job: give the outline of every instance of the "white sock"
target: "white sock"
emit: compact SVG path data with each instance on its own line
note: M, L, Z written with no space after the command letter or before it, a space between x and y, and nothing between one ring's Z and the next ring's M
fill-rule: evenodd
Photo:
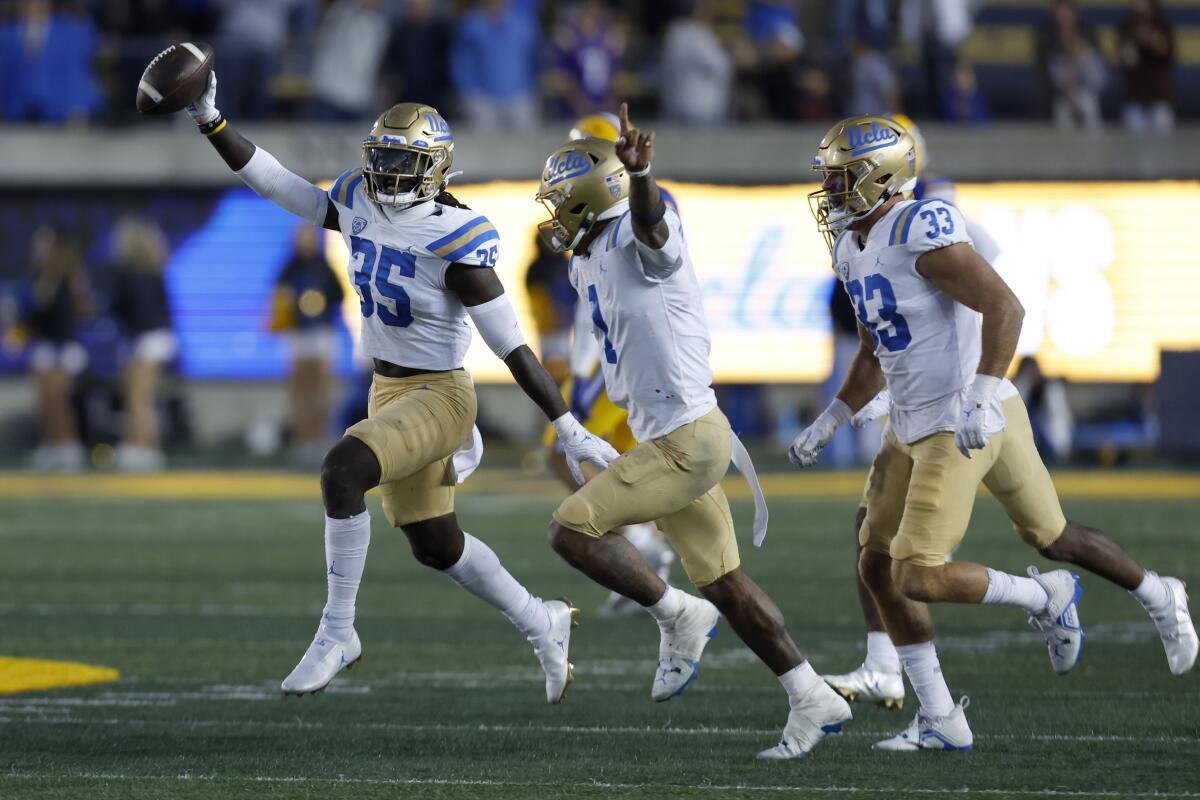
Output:
M345 519L325 518L325 544L327 567L327 600L322 617L322 623L329 635L336 640L346 642L351 639L355 617L355 601L364 569L370 540L370 512L365 510L359 514Z
M815 672L807 660L777 677L790 698L797 698L807 696L814 688L823 684L823 679Z
M927 716L934 718L944 717L953 711L954 704L942 672L934 644L930 641L918 644L898 646L897 650L906 673L918 697L922 709Z
M867 635L867 656L863 665L874 671L889 673L901 673L901 667L899 655L890 638L886 632L870 631Z
M550 617L541 599L534 596L503 567L495 553L483 542L464 531L464 547L460 560L443 572L464 589L488 603L497 609L531 640L543 635L550 629Z
M1156 572L1146 571L1143 580L1136 589L1130 592L1147 611L1151 613L1161 610L1171 601L1170 592L1166 584Z
M684 594L676 588L668 585L662 597L654 605L647 607L647 611L660 623L672 621L682 610Z
M987 568L989 586L981 603L988 604L1004 604L1017 606L1032 614L1044 611L1050 599L1040 583L1031 578L1017 576Z

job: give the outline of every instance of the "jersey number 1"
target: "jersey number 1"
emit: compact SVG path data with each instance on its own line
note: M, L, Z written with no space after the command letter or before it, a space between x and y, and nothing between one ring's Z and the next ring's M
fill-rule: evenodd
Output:
M592 309L592 318L596 328L604 335L604 356L607 362L611 364L617 363L617 355L609 337L609 328L602 316L597 291L595 285L589 285L587 289L589 299Z
M887 278L878 273L865 276L862 282L853 280L846 283L846 289L856 309L859 320L870 331L877 342L890 352L897 352L906 349L912 339L907 321L899 311L893 287ZM891 325L893 331L882 329L869 318L866 305L878 293L881 304L878 314L880 320Z
M361 267L353 273L354 284L360 298L361 313L364 319L369 318L378 310L379 318L385 325L396 327L408 327L413 321L410 299L406 291L389 280L393 266L399 267L400 277L413 278L416 271L416 259L412 254L386 246L378 249L373 241L351 236L351 257L361 256ZM382 298L377 301L372 290L372 283ZM385 301L392 301L392 309Z

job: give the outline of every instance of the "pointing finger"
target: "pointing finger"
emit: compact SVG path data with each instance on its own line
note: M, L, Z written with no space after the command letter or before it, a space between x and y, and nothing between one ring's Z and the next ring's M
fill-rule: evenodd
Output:
M620 131L623 136L630 131L631 127L628 114L628 106L626 102L622 102L619 109L619 113Z

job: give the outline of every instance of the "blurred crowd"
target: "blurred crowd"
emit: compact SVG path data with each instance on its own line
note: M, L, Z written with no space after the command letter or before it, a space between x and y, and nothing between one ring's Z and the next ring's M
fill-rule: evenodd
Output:
M1093 130L1101 125L1103 96L1116 97L1123 123L1136 130L1167 130L1175 120L1175 32L1160 0L1131 0L1117 27L1115 54L1106 59L1095 29L1073 0L1047 0L1036 24L1036 63L1008 78L1010 88L1029 100L1027 86L1039 76L1043 101L993 107L966 52L981 5L973 0L497 0L0 0L0 119L16 122L128 122L133 116L133 90L146 63L169 42L192 39L216 44L222 110L234 119L365 120L399 99L431 103L453 119L477 128L517 130L613 107L617 97L631 101L637 114L697 126L734 120L823 120L856 113L905 113L962 124L985 124L996 114L1043 115L1063 128Z

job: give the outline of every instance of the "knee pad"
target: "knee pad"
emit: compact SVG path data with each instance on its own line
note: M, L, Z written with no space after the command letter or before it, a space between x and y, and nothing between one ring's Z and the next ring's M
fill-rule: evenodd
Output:
M560 525L571 530L596 537L603 535L603 531L595 531L591 518L592 512L590 504L576 493L564 499L554 513L553 517Z

